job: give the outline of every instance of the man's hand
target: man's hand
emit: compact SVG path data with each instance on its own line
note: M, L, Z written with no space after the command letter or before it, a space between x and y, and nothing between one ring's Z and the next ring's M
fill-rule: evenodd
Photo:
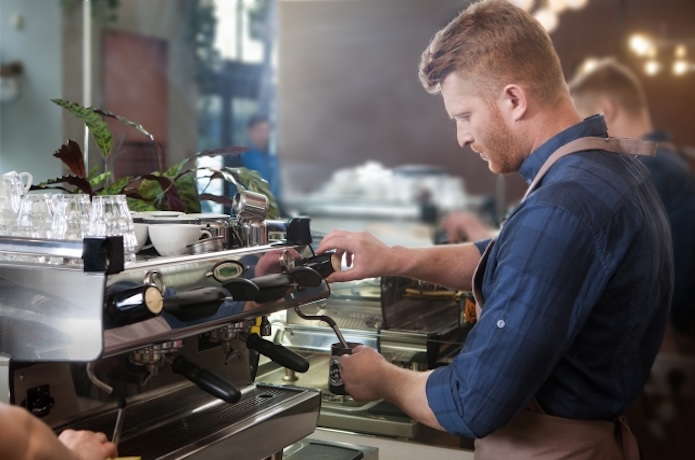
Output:
M355 347L351 355L344 355L340 356L341 376L348 394L354 399L360 401L370 401L382 399L390 402L414 419L438 430L444 430L429 407L426 394L426 386L430 371L419 372L401 368L390 363L374 349L364 346Z
M364 346L359 346L353 349L352 354L348 354L342 355L340 359L341 375L346 390L352 398L358 401L371 401L383 398L382 392L380 386L385 383L383 380L383 370L385 365L388 365L387 361L374 349Z
M394 270L398 265L394 263L397 252L367 232L352 232L340 230L334 230L324 237L317 248L316 253L321 254L327 251L335 249L338 256L342 258L344 256L348 268L343 271L332 273L326 280L330 282L349 281L394 274Z
M67 429L61 433L58 438L65 446L76 454L79 459L86 460L101 460L118 457L117 450L115 445L108 440L107 436L103 433L95 433L91 431L78 431Z

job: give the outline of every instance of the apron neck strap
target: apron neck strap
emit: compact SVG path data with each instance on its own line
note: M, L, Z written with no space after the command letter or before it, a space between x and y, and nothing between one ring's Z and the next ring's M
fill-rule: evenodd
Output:
M561 147L551 154L539 170L523 197L522 202L530 194L552 166L561 158L567 155L583 151L594 150L600 150L620 154L630 154L638 156L654 156L656 151L656 144L636 139L618 138L583 137L570 142Z

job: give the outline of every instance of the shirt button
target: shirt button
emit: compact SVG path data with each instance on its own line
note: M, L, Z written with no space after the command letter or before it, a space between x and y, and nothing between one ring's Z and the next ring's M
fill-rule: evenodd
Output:
M496 324L499 329L501 329L505 327L506 326L506 322L504 320L500 319L501 320L497 320Z

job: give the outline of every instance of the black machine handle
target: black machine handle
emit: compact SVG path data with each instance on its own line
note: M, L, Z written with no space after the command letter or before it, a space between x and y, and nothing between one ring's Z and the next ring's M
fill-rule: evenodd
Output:
M298 372L306 372L309 368L309 363L305 358L293 351L281 345L276 344L262 338L257 333L250 333L246 339L247 348L255 350L269 358L273 361L285 367Z
M324 278L315 270L309 267L303 266L298 266L293 268L286 273L282 273L266 275L250 279L239 278L230 280L224 283L223 287L229 291L234 300L241 301L254 301L262 303L282 298L288 290L294 287L316 287L320 285Z
M163 307L164 311L175 316L181 320L192 320L214 315L222 304L225 302L227 295L226 291L220 287L204 287L182 292L180 292L165 298Z
M106 322L116 326L121 326L145 320L156 316L160 314L163 308L163 295L157 287L150 285L136 285L134 286L128 286L108 293L105 303L105 310Z
M334 252L329 252L317 255L304 259L302 266L303 265L312 268L323 276L324 278L329 276L333 272L341 270L341 258Z
M182 375L210 394L223 400L228 403L233 404L240 400L242 395L240 390L230 382L214 373L204 369L181 356L179 356L173 360L171 367L172 371Z

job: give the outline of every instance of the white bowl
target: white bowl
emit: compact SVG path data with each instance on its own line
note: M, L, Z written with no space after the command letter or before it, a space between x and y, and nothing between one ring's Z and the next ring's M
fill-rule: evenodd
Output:
M135 235L137 243L135 252L137 253L142 249L146 242L149 234L148 229L148 224L143 223L139 223L135 222L134 225Z
M170 256L188 254L190 250L187 246L199 240L203 232L200 226L195 224L163 224L149 224L148 230L150 239L154 247L159 254L163 256Z

